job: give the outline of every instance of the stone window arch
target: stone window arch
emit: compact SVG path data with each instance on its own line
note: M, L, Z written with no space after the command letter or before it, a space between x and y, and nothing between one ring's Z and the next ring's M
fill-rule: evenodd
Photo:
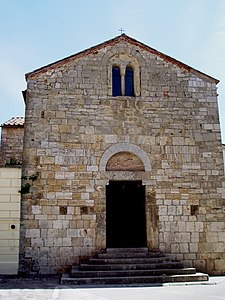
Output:
M139 64L136 58L130 55L123 53L119 53L121 54L116 54L112 56L109 60L108 67L108 92L109 96L125 96L136 97L140 96L140 69ZM118 82L118 71L120 71L120 85ZM119 94L119 90L121 91Z

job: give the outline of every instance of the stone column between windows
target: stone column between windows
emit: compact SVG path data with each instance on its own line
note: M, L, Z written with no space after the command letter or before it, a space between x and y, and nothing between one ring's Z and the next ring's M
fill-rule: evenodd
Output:
M126 66L128 65L124 64L121 64L120 72L121 74L121 95L124 96L125 94L125 80Z

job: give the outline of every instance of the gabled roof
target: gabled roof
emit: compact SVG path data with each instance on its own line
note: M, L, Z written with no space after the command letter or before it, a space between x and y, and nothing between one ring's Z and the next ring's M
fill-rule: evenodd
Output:
M3 127L12 127L16 126L18 127L22 127L24 126L25 118L23 117L12 117L11 119L5 122L0 126Z
M200 77L215 83L219 83L220 81L204 73L193 68L188 65L177 60L167 55L136 40L130 37L125 34L123 34L114 38L92 47L85 50L72 55L42 67L30 72L25 75L26 80L30 79L34 77L39 74L58 67L75 59L77 59L94 53L101 49L111 45L112 46L122 41L129 43L157 56L168 62L169 62L191 73L195 74Z

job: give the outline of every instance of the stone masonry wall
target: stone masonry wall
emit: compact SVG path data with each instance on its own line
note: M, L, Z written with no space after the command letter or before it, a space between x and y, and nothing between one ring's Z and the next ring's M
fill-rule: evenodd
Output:
M80 259L95 253L106 247L106 213L105 186L112 180L141 180L146 187L146 210L147 244L150 249L157 249L173 254L187 265L195 266L199 269L214 274L225 274L225 268L225 192L223 163L217 102L217 91L215 81L197 72L193 72L142 48L124 41L120 41L59 64L28 76L23 175L38 174L38 179L32 183L30 193L23 195L22 207L20 263L20 271L32 273L53 273L65 271L71 264L78 263ZM111 97L111 60L118 54L122 57L135 62L135 84L138 85L136 97ZM130 152L135 149L146 156L151 163L143 171L107 171L100 168L102 158L108 149L115 145L119 152Z
M222 147L223 151L223 157L224 169L224 173L225 171L225 145L223 143Z
M21 164L22 162L23 144L24 128L20 126L21 127L11 127L3 126L2 129L1 137L0 160L0 165L3 166L10 162L10 160Z

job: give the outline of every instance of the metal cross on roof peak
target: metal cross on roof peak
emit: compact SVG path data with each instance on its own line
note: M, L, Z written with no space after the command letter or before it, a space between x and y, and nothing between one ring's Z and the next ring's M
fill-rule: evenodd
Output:
M122 35L125 30L122 29L124 28L120 28L119 30L121 34Z

